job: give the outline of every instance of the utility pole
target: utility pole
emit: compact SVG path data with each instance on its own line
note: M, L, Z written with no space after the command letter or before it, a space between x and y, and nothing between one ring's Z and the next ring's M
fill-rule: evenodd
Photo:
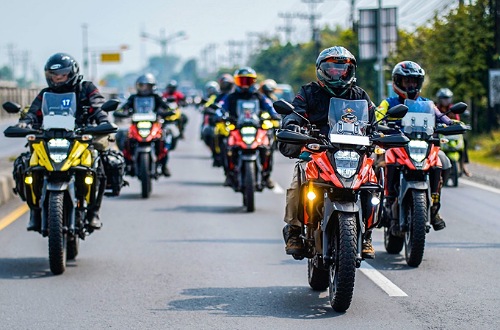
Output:
M302 0L302 2L308 4L310 13L308 15L301 13L297 14L297 17L309 20L311 32L311 41L313 41L315 46L315 50L316 54L319 54L320 49L320 33L319 29L316 25L316 21L322 16L316 12L316 8L317 4L324 2L324 0Z
M351 0L350 12L349 19L349 24L352 28L353 32L355 29L355 23L354 19L355 13L355 6L356 0Z
M83 59L83 71L85 76L89 76L89 59L88 38L88 24L84 23L82 25L82 39Z
M160 32L160 36L154 36L150 34L145 32L141 32L141 37L145 39L150 40L155 42L161 46L161 56L165 59L167 55L167 45L172 41L177 38L183 37L187 37L184 31L179 31L172 34L168 36L165 35L165 30L161 28Z
M293 13L288 12L286 13L279 13L278 15L279 17L284 19L285 21L284 25L283 26L279 26L277 30L282 31L285 33L285 37L286 43L291 43L291 38L292 34L295 30L295 27L292 22L293 19L298 17L297 15Z
M378 77L378 97L379 103L384 97L384 68L383 70L384 63L384 59L382 47L382 0L378 0L377 21L377 55Z

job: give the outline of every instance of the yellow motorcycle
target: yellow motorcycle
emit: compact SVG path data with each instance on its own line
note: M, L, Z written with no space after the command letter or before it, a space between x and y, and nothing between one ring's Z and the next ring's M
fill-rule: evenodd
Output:
M182 112L180 108L174 98L168 98L167 101L168 109L171 113L163 118L163 125L162 125L165 136L165 140L167 145L167 149L170 151L175 150L178 140L183 138L184 125L183 124L184 122Z
M79 239L83 239L92 232L87 214L95 205L98 194L106 188L100 185L99 175L103 175L103 166L98 152L93 145L95 139L116 132L117 127L110 123L75 129L75 115L77 107L76 93L57 94L46 92L43 96L42 104L43 122L40 129L26 128L11 126L4 131L5 137L26 137L30 151L26 159L25 170L20 173L21 177L17 178L16 189L22 200L26 201L32 211L41 212L41 225L39 231L44 237L48 236L49 254L49 261L51 272L56 275L65 272L66 260L74 259L78 255ZM5 102L2 107L9 113L20 113L21 106L11 102ZM111 111L116 109L119 103L117 100L109 100L102 107L102 111Z

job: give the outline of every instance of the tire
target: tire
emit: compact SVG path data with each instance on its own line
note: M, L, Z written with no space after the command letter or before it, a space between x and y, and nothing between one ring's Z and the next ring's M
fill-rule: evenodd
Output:
M408 230L405 235L405 257L407 265L411 267L418 267L422 261L425 247L426 225L428 213L427 206L427 199L424 191L413 191L412 194L413 199L411 207L407 212L408 226Z
M458 173L457 162L453 160L451 161L452 165L452 166L450 170L451 171L450 176L451 180L452 178L452 183L453 187L457 187L458 185L458 179L459 175Z
M139 164L138 175L141 182L141 194L142 198L147 198L150 196L151 190L151 184L152 186L150 171L150 157L148 153L141 153L139 156Z
M48 221L49 233L48 237L49 249L49 259L50 269L53 274L56 275L62 274L65 270L66 266L66 252L67 234L63 233L64 209L64 192L54 191L56 192L50 192L48 198Z
M323 264L322 259L318 259L319 267L316 267L314 264L313 259L308 259L308 280L310 287L314 290L319 291L323 291L327 289L329 285L329 270L322 268Z
M68 238L66 250L67 260L73 260L77 257L79 249L79 239L77 236L73 236Z
M244 185L243 189L244 199L244 206L246 206L247 212L255 212L255 166L254 162L244 162L244 176L243 181Z
M332 240L333 243L332 250L335 262L329 266L329 295L330 303L333 309L338 312L345 312L349 307L351 303L353 294L356 268L357 240L356 216L352 214L339 213L339 221L338 228L334 228Z
M402 250L403 249L405 240L404 237L400 237L392 235L390 231L390 228L386 227L384 227L384 244L386 252L390 254L399 254Z

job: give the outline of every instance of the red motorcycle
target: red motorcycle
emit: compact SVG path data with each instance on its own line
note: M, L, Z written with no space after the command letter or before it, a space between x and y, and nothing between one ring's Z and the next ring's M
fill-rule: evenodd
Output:
M131 117L131 124L128 130L128 136L123 146L123 153L127 163L126 170L126 174L138 177L141 182L141 196L146 199L150 196L152 189L152 179L158 179L161 173L161 169L168 151L163 137L162 120L157 118L160 116L154 112L155 108L155 99L151 96L137 96L134 101L133 113ZM129 117L128 115L115 112L115 117Z
M409 140L401 134L385 136L375 132L375 125L369 123L368 104L366 100L348 100L331 98L328 117L330 130L328 136L324 135L304 117L294 111L293 106L282 100L275 102L274 107L278 113L285 115L294 112L309 124L299 132L283 129L277 135L278 141L303 146L300 159L307 162L304 170L300 170L300 220L304 224L302 236L305 247L305 255L293 256L297 259L308 258L308 280L311 287L316 290L329 289L330 304L335 311L343 312L349 308L353 294L356 268L360 268L363 236L366 231L377 226L381 210L379 205L383 197L383 182L379 181L373 168L373 158L370 157L378 145L386 148L404 146ZM402 105L389 110L388 116L402 118L408 109Z
M270 174L272 163L272 152L271 148L272 140L272 131L270 130L273 126L269 120L262 120L259 115L260 109L258 100L238 100L237 105L237 111L238 117L235 124L235 129L230 132L227 142L227 168L232 179L232 187L235 191L243 193L243 203L249 213L255 211L255 192L262 192L265 186L264 182L266 175Z

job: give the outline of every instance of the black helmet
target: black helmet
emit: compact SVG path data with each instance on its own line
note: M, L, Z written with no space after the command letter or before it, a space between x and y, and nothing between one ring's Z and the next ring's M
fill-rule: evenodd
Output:
M57 53L48 58L44 68L46 80L49 87L56 92L71 92L77 84L83 79L83 76L79 74L79 66L75 59L69 55L64 53ZM63 81L58 79L63 75L67 75L67 78Z
M393 89L398 95L404 99L411 99L415 100L419 96L425 76L425 72L417 63L410 61L402 61L395 66L392 72ZM403 86L403 83L411 83L412 85L407 87Z
M221 92L224 93L229 93L232 89L234 85L234 79L232 75L225 73L227 74L222 74L219 78L218 83L220 87Z
M453 96L453 92L450 89L446 88L442 88L437 91L436 96L439 99L445 99L450 98L450 100Z
M136 85L137 93L140 95L146 96L148 95L152 95L156 89L156 80L153 74L149 73L146 73L146 74L139 76L136 81Z
M330 93L336 96L340 96L344 94L351 85L355 82L356 60L353 54L345 48L341 46L333 46L322 51L319 55L316 61L316 74L319 84L323 87Z
M242 91L243 90L247 90L252 89L256 81L257 77L257 76L256 72L250 67L243 67L241 68L236 70L233 76L234 76L235 85L236 85L238 90Z
M169 82L166 87L167 92L172 93L176 91L178 84L176 80L173 80L169 81Z

